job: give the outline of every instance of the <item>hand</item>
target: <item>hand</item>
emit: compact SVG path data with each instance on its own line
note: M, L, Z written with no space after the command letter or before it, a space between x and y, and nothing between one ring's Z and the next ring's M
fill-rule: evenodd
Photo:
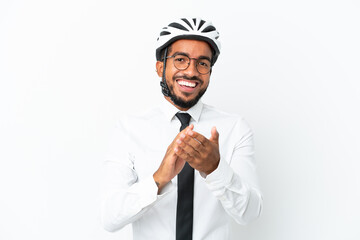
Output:
M185 164L185 161L181 158L176 155L174 151L174 150L177 146L177 140L180 139L180 135L185 133L188 129L193 129L193 125L192 127L189 126L179 133L172 142L167 149L167 151L158 169L153 175L154 180L156 183L158 187L158 193L160 192L162 188L176 176L183 168Z
M214 126L211 130L211 135L210 139L208 139L199 133L193 131L193 125L191 124L189 128L185 129L186 131L180 133L180 138L176 142L177 144L174 149L175 154L184 161L188 162L190 166L199 171L204 173L208 175L216 169L218 165L220 160L219 145L218 141L219 137L219 134Z

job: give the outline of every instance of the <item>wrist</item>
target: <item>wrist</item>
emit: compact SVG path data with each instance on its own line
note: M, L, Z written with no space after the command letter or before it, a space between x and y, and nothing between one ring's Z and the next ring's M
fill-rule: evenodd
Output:
M167 182L165 181L160 177L158 172L156 172L153 174L153 178L158 188L158 193L160 192L162 188L166 185Z
M214 163L213 167L207 171L204 171L205 174L208 175L210 174L218 168L220 160L218 160L218 161Z

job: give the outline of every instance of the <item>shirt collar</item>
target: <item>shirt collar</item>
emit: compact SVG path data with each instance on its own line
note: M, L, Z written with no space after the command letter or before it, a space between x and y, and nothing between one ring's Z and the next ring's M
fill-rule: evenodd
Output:
M166 118L168 121L172 121L174 118L176 113L179 112L187 112L191 116L194 121L198 122L202 113L203 105L202 101L200 100L192 107L186 111L181 111L178 109L176 107L166 100L161 104L161 108L166 117Z

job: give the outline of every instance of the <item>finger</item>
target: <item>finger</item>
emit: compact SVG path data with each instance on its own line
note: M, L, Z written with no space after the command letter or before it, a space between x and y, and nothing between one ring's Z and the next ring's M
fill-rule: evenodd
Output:
M186 131L185 130L186 135L191 129L191 132L194 128L194 126L195 125L191 124L185 129Z
M183 141L180 145L179 145L182 150L190 156L194 158L199 158L200 156L200 152L196 149L195 149L190 145Z
M177 146L183 150L184 152L193 157L199 157L200 155L199 151L189 144L188 145L187 141L192 141L196 142L196 140L195 140L190 137L186 135L181 135L180 139L177 139L176 144L177 142ZM198 141L197 144L199 144ZM195 144L194 142L193 144Z
M187 127L178 133L171 144L170 143L169 149L173 149L175 146L176 141L181 138L181 135L184 135L185 136L186 131L189 129L193 129L194 126L191 124L191 125Z
M192 147L195 151L200 152L201 152L204 148L203 144L197 139L189 136L187 135L183 138L183 142L184 142L188 145Z
M180 134L179 139L181 141L187 142L185 143L191 142L192 148L193 146L196 151L197 149L197 147L203 144L199 141L199 140L192 137L190 137L187 133L185 134Z
M199 133L194 131L190 129L190 130L187 131L186 134L193 138L194 138L200 142L201 144L205 146L205 144L206 146L209 140L205 137Z
M218 143L219 138L219 134L216 128L217 127L213 127L211 130L211 136L209 140L213 142Z
M194 129L194 125L192 124L190 124L190 125L186 127L186 128L181 131L180 131L178 135L181 133L185 133L190 130L193 130Z
M180 146L176 146L174 149L175 154L179 157L186 161L192 158L192 156L191 156L184 151Z

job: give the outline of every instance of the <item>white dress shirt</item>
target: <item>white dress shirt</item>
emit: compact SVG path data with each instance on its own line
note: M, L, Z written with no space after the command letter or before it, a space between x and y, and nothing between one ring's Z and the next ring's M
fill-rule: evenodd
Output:
M110 150L105 162L104 191L101 212L101 217L104 228L109 231L115 231L130 223L133 223L133 234L134 240L162 239L167 240L175 239L176 223L177 189L177 177L173 178L158 195L158 188L153 179L153 175L160 165L168 147L178 133L181 125L175 115L179 110L165 100L163 105L154 108L144 114L136 116L128 116L119 122L110 144ZM249 127L240 116L220 111L199 101L196 105L187 111L191 116L190 124L194 124L194 130L209 138L211 134L211 127L216 126L219 133L220 162L217 168L211 174L206 175L195 170L194 189L193 239L219 240L229 239L231 235L230 226L232 219L241 224L245 224L259 216L262 208L262 198L257 181L256 168L254 160L253 136Z

